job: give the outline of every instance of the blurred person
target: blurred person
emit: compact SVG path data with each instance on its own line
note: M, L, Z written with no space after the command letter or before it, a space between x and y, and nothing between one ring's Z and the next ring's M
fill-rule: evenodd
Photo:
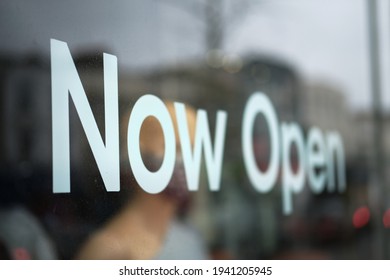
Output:
M187 188L183 163L179 160L180 156L180 150L176 119L173 102L165 102L175 128L177 158L173 174L170 182L164 191L158 194L148 194L137 185L132 183L136 181L131 175L132 189L132 194L122 209L99 230L91 235L79 252L77 258L82 259L207 259L208 255L203 240L196 230L178 218L187 212L191 199L190 194ZM164 139L159 122L154 117L148 117L143 123L140 135L140 147L145 165L151 170L158 170L164 155ZM187 107L187 118L190 136L193 142L195 127L195 111ZM127 131L128 114L122 123L125 128L122 130ZM124 138L122 143L126 143Z
M54 247L49 237L37 219L25 208L21 206L13 205L15 206L3 207L0 210L0 239L3 243L3 252L7 252L7 256L12 259L18 259L22 260L33 259L39 259L48 260L57 258Z

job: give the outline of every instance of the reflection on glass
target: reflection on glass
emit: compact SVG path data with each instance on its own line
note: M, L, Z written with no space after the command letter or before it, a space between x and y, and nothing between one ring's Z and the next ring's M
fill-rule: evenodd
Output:
M383 194L388 183L389 151L387 63L381 65L383 89L381 127L371 105L369 55L366 11L366 1L331 1L325 5L319 1L239 1L222 0L214 1L118 1L108 4L103 1L72 1L66 4L40 0L38 4L21 1L4 1L0 10L0 53L1 123L0 136L1 158L0 231L0 257L24 259L112 258L117 259L173 258L196 259L265 259L284 258L355 259L386 258L386 249L378 240L388 243L389 214L387 197ZM217 129L218 111L227 113L220 190L211 192L203 149L198 191L189 193L179 139L176 134L176 153L173 177L165 191L155 195L145 192L135 178L127 149L129 116L136 102L147 93L164 101L177 133L177 122L172 102L185 103L190 130L195 131L197 109L206 111L212 144ZM264 92L276 112L279 134L283 134L282 124L298 124L301 130L304 150L321 155L321 144L309 145L309 135L318 129L324 134L338 132L343 144L346 187L344 193L330 187L332 179L325 175L323 191L313 192L310 179L332 171L338 183L338 152L333 153L334 166L319 165L306 174L299 192L291 192L292 213L288 215L283 211L283 166L276 167L274 187L265 192L259 191L248 176L242 146L243 115L248 101L255 92ZM67 43L101 139L105 143L107 126L103 53L115 55L118 60L118 95L120 192L108 192L72 95L68 96L71 192L53 194L52 63L50 52L50 38ZM155 118L148 118L142 126L140 140L142 160L151 172L160 169L165 149L161 126ZM272 154L272 141L266 117L259 113L255 118L250 140L255 166L261 172L268 171ZM280 147L280 162L285 159L292 177L308 166L301 159L300 146L294 142L286 152ZM379 32L384 45L379 54L388 57L388 40ZM380 29L386 27L387 15L377 15ZM377 10L389 10L389 3L379 3ZM375 135L382 135L383 146L377 144ZM378 165L385 172L378 180ZM12 221L16 215L21 222L16 226Z

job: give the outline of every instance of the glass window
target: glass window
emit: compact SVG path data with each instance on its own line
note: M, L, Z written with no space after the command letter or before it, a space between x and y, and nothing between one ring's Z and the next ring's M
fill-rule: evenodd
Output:
M389 200L389 80L389 4L385 1L267 1L198 0L188 1L165 0L123 1L69 1L65 2L12 0L0 3L0 87L1 93L0 166L0 258L20 259L378 259L389 258L390 205Z

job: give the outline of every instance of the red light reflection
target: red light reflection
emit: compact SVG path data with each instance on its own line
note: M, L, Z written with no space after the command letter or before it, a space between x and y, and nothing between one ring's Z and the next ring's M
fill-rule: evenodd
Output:
M390 228L390 209L387 209L383 216L383 224L385 228Z
M361 207L357 209L356 209L353 215L353 219L352 221L355 228L361 228L367 225L370 219L370 210L367 208L369 207ZM390 216L389 217L389 223L390 221ZM390 213L388 214L390 215Z

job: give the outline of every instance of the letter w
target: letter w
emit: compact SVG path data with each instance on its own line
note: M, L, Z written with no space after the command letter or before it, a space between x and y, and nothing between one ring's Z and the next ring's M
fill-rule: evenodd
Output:
M71 95L72 99L96 161L107 191L119 191L120 186L119 167L118 90L117 59L114 55L104 54L103 58L104 64L104 92L105 114L105 144L104 144L80 79L68 47L66 43L57 40L51 39L51 60L52 94L53 166L53 193L70 193L70 145L69 122L69 95Z
M175 108L178 124L178 130L182 149L182 153L188 187L190 191L198 191L199 176L201 161L201 153L203 147L208 178L210 191L218 191L220 187L221 172L223 157L224 144L226 127L227 113L223 111L218 111L217 114L214 145L214 152L212 148L211 139L208 123L207 113L203 110L197 110L194 150L192 154L191 149L191 141L189 135L189 129L187 124L186 111L184 104L180 103L175 103Z

